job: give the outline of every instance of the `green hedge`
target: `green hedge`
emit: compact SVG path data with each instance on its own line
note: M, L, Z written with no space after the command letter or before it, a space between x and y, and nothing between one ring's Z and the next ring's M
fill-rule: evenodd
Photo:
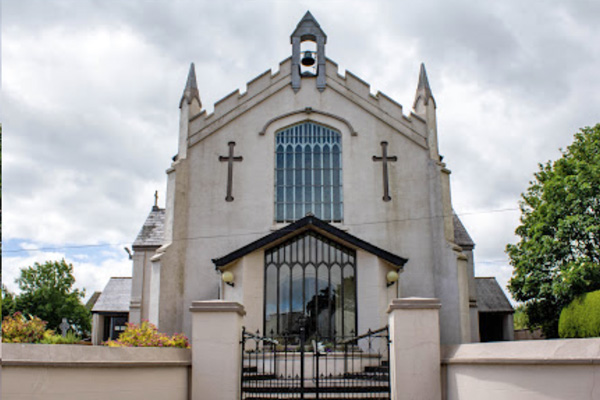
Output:
M561 311L559 323L559 336L562 338L575 338L600 337L600 290L584 294L576 299Z

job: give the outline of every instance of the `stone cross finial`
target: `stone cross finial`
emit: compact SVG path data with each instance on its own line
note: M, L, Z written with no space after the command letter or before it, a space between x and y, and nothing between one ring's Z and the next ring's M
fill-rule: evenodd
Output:
M61 331L62 337L66 337L69 327L70 329L70 324L68 323L66 318L62 318L62 322L60 323L59 327Z
M158 203L158 191L156 190L154 194L154 204L152 208L152 211L157 211L159 210Z

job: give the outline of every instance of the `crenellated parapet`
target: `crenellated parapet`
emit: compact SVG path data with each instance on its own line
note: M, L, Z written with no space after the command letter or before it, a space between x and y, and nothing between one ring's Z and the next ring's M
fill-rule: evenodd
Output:
M191 117L189 123L188 146L193 145L276 93L290 87L291 81L292 59L288 58L279 64L279 70L275 72L268 70L254 78L246 84L246 90L242 93L239 89L232 92L214 104L214 111L209 114L203 111ZM423 147L427 147L427 141L426 122L422 117L413 113L405 116L402 105L383 93L372 94L370 85L351 72L341 73L336 63L327 58L327 89L321 95L326 97L328 89L334 91L376 117L383 122L404 134L416 143Z
M411 112L408 116L403 113L403 106L384 93L379 91L374 96L371 92L371 88L370 84L366 82L351 72L347 70L342 74L337 63L329 59L327 59L328 64L327 73L329 87L339 90L341 88L336 85L331 85L329 79L333 80L337 84L341 85L352 97L357 97L380 109L392 117L405 124L410 124L416 121L417 124L421 124L423 119Z
M190 118L190 139L200 131L214 124L222 125L222 119L230 114L236 109L245 112L271 95L289 85L291 73L291 58L287 58L280 63L278 71L268 70L246 83L246 91L242 93L238 89L227 95L215 103L213 112L209 114L204 110Z
M346 70L344 75L341 73L338 65L334 62L328 59L327 78L328 88L337 92L372 114L387 124L406 134L411 139L421 146L427 146L426 120L412 112L406 116L403 111L403 106L395 101L390 97L379 91L374 96L371 92L371 88L369 84L351 72Z

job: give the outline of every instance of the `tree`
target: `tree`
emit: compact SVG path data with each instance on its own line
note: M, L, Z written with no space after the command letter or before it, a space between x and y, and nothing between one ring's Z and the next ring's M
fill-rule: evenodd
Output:
M1 285L2 303L2 319L6 316L12 315L16 310L16 306L14 296L14 294L7 289L5 285Z
M67 318L68 322L76 327L80 333L89 332L91 324L91 315L89 310L81 303L86 291L72 288L75 282L72 264L67 264L64 259L60 261L47 261L43 264L35 263L33 267L28 267L21 270L21 276L16 280L22 292L15 298L16 309L24 314L30 314L48 322L48 328L58 331L62 318Z
M506 246L514 271L508 287L516 300L525 302L530 327L540 326L547 338L558 337L558 322L561 309L571 302L577 295L600 289L600 123L594 127L585 127L575 134L574 141L557 161L539 165L539 170L520 201L521 223L515 232L521 238L517 244Z

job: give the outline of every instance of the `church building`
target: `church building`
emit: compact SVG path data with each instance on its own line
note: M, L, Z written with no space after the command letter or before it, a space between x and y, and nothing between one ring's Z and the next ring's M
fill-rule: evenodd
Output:
M247 83L246 92L236 91L217 102L211 114L204 111L193 64L180 102L179 150L167 172L166 209L154 206L133 246L133 269L128 321L138 323L146 318L163 332L191 334L191 315L188 310L193 301L215 299L239 302L245 309L244 325L249 331L276 336L300 331L321 337L351 337L387 324L387 308L392 299L410 297L437 298L440 302L441 343L463 343L480 340L477 292L473 261L473 242L451 205L450 172L439 153L436 104L423 64L420 70L414 102L410 112L382 92L372 95L368 84L350 72L340 73L337 64L326 56L327 35L308 11L291 35L291 56L280 63L278 71L267 71Z

